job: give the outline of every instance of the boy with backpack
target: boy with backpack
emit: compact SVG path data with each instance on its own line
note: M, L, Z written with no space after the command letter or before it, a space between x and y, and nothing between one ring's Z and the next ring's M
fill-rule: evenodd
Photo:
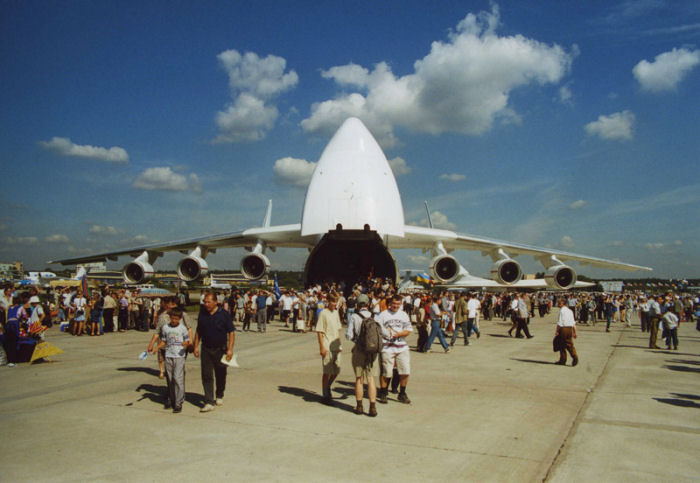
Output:
M363 399L364 395L363 380L366 380L370 405L368 416L373 417L377 416L376 401L377 391L375 379L379 376L377 358L383 347L381 328L373 318L372 314L368 309L368 300L357 301L357 311L352 313L349 318L345 336L355 344L352 350L352 364L355 375L355 392L357 404L355 410L355 414L363 414Z

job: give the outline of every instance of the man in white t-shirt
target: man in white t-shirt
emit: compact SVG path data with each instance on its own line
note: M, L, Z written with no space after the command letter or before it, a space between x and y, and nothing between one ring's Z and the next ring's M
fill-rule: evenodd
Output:
M477 327L476 322L479 312L481 308L481 304L477 297L475 293L471 293L469 301L467 303L467 309L468 313L467 317L467 333L469 336L473 332L477 333L477 338L480 338L480 332Z
M407 314L401 309L402 301L401 296L394 295L391 300L389 308L381 312L375 319L382 327L383 345L381 356L383 370L380 379L380 389L377 401L387 404L388 380L392 375L395 364L399 374L400 386L398 401L410 405L410 400L406 393L406 388L410 372L410 353L408 344L405 338L413 331L412 326Z
M673 350L678 350L678 340L677 331L679 322L679 318L677 315L675 307L672 305L662 317L661 320L666 333L666 349L670 350L673 344Z
M573 339L577 338L576 323L573 312L570 308L566 306L566 301L562 296L558 302L560 310L555 332L555 337L560 337L560 360L554 364L561 365L565 365L567 358L567 350L572 358L572 366L578 365L578 356L574 344Z
M281 309L281 315L280 313L281 320L285 323L285 327L287 327L289 318L292 308L293 300L289 293L286 290L279 300L279 304Z

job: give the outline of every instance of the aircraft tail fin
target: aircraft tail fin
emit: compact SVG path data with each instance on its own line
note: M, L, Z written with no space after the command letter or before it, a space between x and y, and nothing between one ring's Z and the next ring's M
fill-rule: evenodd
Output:
M270 227L271 221L272 200L268 200L268 203L265 216L262 223L262 227L265 228Z
M433 225L430 212L427 201L424 201L424 203L426 211L429 228L434 228Z
M82 280L83 276L86 275L86 269L82 266L77 269L75 278L74 276L73 279L74 280Z

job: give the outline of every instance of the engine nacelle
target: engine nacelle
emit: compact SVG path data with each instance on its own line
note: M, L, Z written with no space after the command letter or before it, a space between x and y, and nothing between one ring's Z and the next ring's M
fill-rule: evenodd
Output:
M431 260L431 264L429 270L432 277L442 283L448 283L453 281L459 276L460 266L459 262L452 255L443 254L435 257Z
M202 278L208 274L208 263L202 258L197 256L191 255L184 258L178 263L176 272L179 278L184 281L187 282L193 281Z
M491 267L491 278L501 284L510 285L516 283L521 280L523 274L520 265L515 260L508 258L500 259Z
M576 284L577 278L577 274L571 267L564 265L555 265L546 270L545 276L545 280L548 286L557 289L567 289L571 288Z
M154 271L153 266L146 262L137 259L125 265L122 271L123 278L126 283L133 284L138 284L143 282L148 279L152 278Z
M244 277L249 280L257 280L262 278L268 273L270 266L270 261L264 254L258 253L254 253L244 257L241 261L240 268Z

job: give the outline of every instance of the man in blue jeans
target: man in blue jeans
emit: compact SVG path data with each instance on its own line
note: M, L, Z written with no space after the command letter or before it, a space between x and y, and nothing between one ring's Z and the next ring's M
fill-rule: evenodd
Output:
M451 352L448 344L444 337L441 326L441 318L443 313L439 305L440 300L438 296L433 296L433 302L430 308L431 331L425 346L425 352L429 352L431 346L436 336L437 336L446 353Z

